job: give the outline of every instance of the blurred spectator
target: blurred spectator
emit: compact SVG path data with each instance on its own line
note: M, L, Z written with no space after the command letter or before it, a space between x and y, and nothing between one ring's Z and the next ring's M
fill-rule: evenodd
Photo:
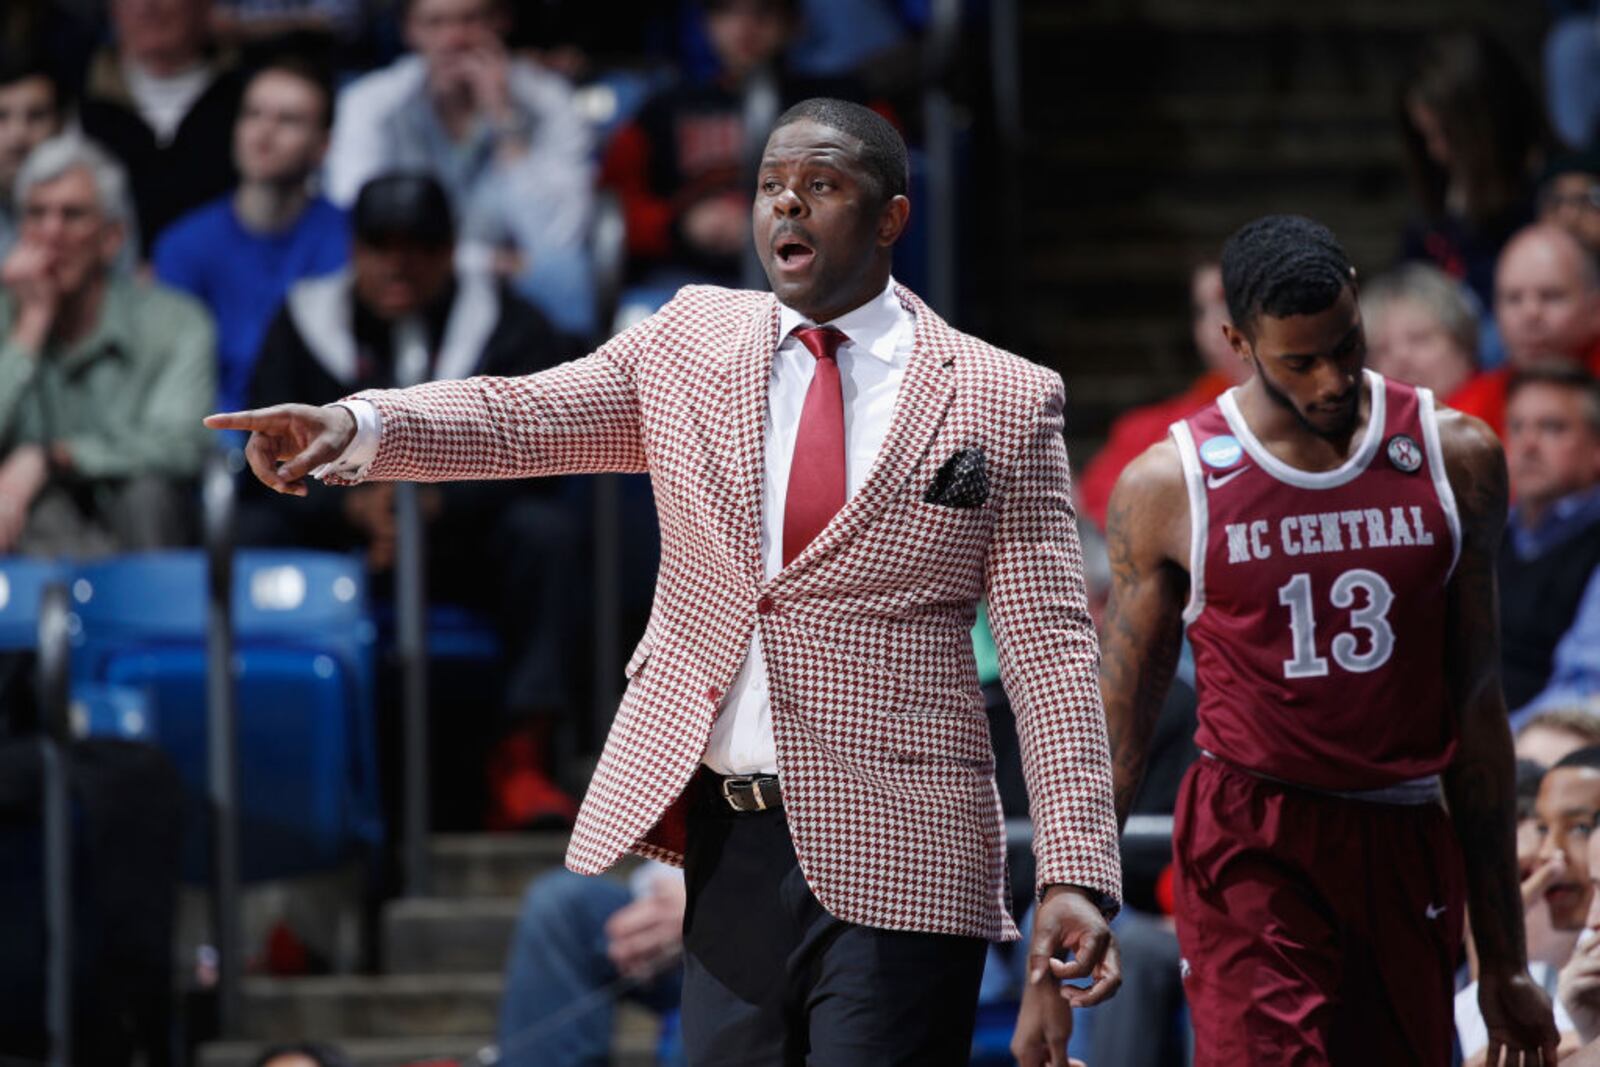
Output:
M351 270L295 284L271 326L256 363L249 402L256 407L289 402L325 404L363 389L391 387L404 380L528 374L560 362L571 353L541 314L486 275L453 269L454 228L447 196L438 182L424 174L404 173L376 178L363 187L352 210L353 240ZM510 828L544 818L568 820L574 805L549 780L543 768L552 725L571 707L566 684L572 657L574 522L558 498L558 481L454 483L423 488L430 597L480 608L494 617L509 661L502 707L507 733L491 767L495 828ZM365 550L370 568L383 576L392 572L396 532L392 482L348 489L313 486L305 499L277 496L252 483L241 495L240 542Z
M15 208L11 201L13 182L28 155L38 144L62 132L65 104L60 87L38 56L0 48L0 260L8 253L16 238L17 221Z
M1558 984L1558 1002L1573 1020L1579 1041L1592 1053L1600 1051L1600 964L1600 893L1592 900L1584 931L1571 958L1561 972ZM1600 833L1590 834L1588 849L1588 862L1591 881L1600 882Z
M1600 564L1600 385L1582 369L1553 364L1529 367L1512 378L1508 403L1507 460L1514 502L1498 561L1501 608L1502 679L1508 707L1518 709L1532 701L1549 682L1555 648L1579 616L1600 615L1600 605L1583 602ZM1585 637L1600 642L1600 631Z
M1568 231L1548 224L1536 224L1520 230L1506 246L1496 274L1496 316L1506 349L1508 365L1478 374L1447 400L1449 406L1483 419L1504 440L1507 385L1518 369L1544 361L1556 361L1600 371L1600 267Z
M536 303L562 331L587 336L594 329L593 284L586 246L592 203L589 135L565 80L527 61L510 57L500 39L506 21L500 0L406 0L405 38L415 53L354 82L340 96L327 169L329 197L346 206L369 177L395 169L430 170L445 187L460 220L465 256L515 279L517 290Z
M210 309L219 332L218 405L222 411L245 407L250 377L261 342L289 287L299 279L327 274L344 267L349 255L348 225L343 212L310 190L310 179L320 165L328 143L332 103L332 88L319 72L295 58L282 57L261 68L248 82L234 135L234 158L243 180L237 190L176 221L155 245L153 261L159 279L194 296Z
M0 51L16 56L29 57L46 65L59 90L69 92L82 85L90 56L100 43L99 23L104 19L104 0L7 0L0 7Z
M1600 4L1587 0L1579 9L1556 19L1547 32L1543 52L1547 106L1554 132L1570 148L1595 147L1600 131Z
M209 28L210 0L109 0L116 41L115 51L102 51L92 63L79 115L84 131L118 157L130 175L139 228L139 247L148 250L168 225L183 214L225 193L237 180L230 147L243 79L230 57L213 50Z
M1515 750L1518 759L1535 762L1546 768L1554 765L1571 752L1581 748L1600 744L1600 715L1577 709L1565 709L1542 712L1522 723L1516 732Z
M1531 219L1530 184L1544 144L1544 119L1535 91L1506 48L1484 31L1456 31L1428 38L1400 92L1401 126L1420 216L1409 225L1403 240L1404 258L1429 261L1469 286L1484 309L1493 305L1495 264L1502 244L1515 229Z
M0 551L84 555L182 543L192 511L181 482L198 473L210 436L199 424L214 395L214 332L204 312L187 297L162 287L137 284L112 270L122 244L129 212L124 173L105 153L76 137L61 137L36 147L15 181L21 217L20 238L0 269L0 433Z
M1439 402L1449 398L1475 374L1479 336L1478 316L1460 284L1433 266L1422 263L1407 263L1385 273L1361 289L1360 307L1368 348L1368 366L1387 377L1432 390Z
M360 34L363 0L216 0L211 19L213 33L220 45L251 51L266 48L281 49L291 41L303 47L309 46L321 58L338 42L350 43Z
M1250 366L1230 348L1221 327L1229 321L1219 265L1211 261L1195 266L1190 279L1192 339L1205 370L1183 394L1127 412L1113 421L1106 444L1084 468L1077 486L1081 510L1099 527L1104 527L1106 509L1112 489L1123 468L1149 446L1164 438L1171 423L1201 409L1230 387L1249 377Z
M649 99L634 120L621 127L606 150L600 182L618 193L626 217L629 253L634 275L653 287L672 289L689 280L738 286L744 260L751 252L749 189L751 165L746 96L755 77L775 78L776 111L807 97L821 95L855 99L861 94L845 84L795 79L781 66L781 56L798 29L798 0L703 0L698 6L719 70L712 80L674 85Z
M1576 932L1555 930L1551 922L1549 908L1542 895L1543 887L1551 872L1540 865L1539 858L1541 843L1536 808L1538 794L1548 765L1518 756L1516 767L1516 845L1519 881L1522 891L1527 956L1530 964L1535 962L1558 968L1568 959L1577 940ZM1468 939L1472 973L1476 974L1475 948ZM1562 756L1587 745L1581 742L1562 751Z
M1538 201L1539 221L1555 224L1569 231L1594 257L1600 257L1600 149L1563 155L1551 161L1541 177Z
M1529 908L1540 899L1547 904L1553 929L1573 936L1584 928L1595 887L1588 866L1588 842L1600 811L1600 746L1590 746L1569 753L1543 775L1535 805L1536 831L1539 840L1535 871L1523 884L1523 904ZM1476 981L1456 994L1455 1011L1458 1038L1468 1066L1483 1063L1488 1034L1477 1005ZM1557 966L1530 960L1529 973L1555 1001L1559 974ZM1555 1023L1564 1036L1573 1033L1576 1026L1557 1002Z
M255 1059L253 1067L353 1067L352 1061L337 1047L322 1042L296 1042L274 1045L267 1048Z
M526 892L510 948L497 1037L501 1067L582 1067L609 1062L615 1001L626 997L660 1013L677 1008L682 993L681 946L686 899L682 871L652 861L637 869L628 887L614 880L581 876L559 869L535 879Z

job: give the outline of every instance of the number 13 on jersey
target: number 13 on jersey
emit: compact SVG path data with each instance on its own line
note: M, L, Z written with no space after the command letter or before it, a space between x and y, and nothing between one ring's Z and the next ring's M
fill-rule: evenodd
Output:
M1342 669L1354 673L1365 673L1381 667L1392 655L1395 635L1386 617L1394 599L1392 588L1383 576L1371 570L1359 568L1343 572L1332 584L1328 597L1334 610L1348 611L1347 628L1334 636L1330 650L1333 661ZM1328 658L1316 654L1317 611L1310 574L1298 573L1278 590L1278 602L1289 609L1294 657L1283 661L1284 676L1289 679L1327 676L1330 670ZM1369 639L1367 651L1359 651L1362 641L1355 631L1364 631Z

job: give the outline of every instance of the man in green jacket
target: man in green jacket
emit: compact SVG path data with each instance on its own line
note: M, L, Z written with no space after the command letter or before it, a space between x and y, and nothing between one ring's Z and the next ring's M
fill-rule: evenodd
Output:
M194 508L186 485L199 471L209 434L199 425L215 394L214 330L201 306L170 289L133 282L113 268L128 233L129 210L125 174L105 153L78 137L49 140L34 150L16 178L21 237L0 268L0 536L0 553L91 555L181 543L190 532Z

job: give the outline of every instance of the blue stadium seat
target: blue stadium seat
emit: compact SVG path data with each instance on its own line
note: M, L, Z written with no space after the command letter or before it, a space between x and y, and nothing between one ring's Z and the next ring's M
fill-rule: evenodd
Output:
M350 857L358 844L377 844L382 837L374 737L373 627L366 614L366 577L358 559L328 553L262 550L237 553L233 589L241 826L241 875L246 881L282 877L328 868ZM207 568L200 552L162 552L127 556L82 566L72 580L73 603L80 622L73 653L74 683L110 684L140 691L148 702L156 741L172 758L184 782L186 798L185 878L207 880L206 642Z
M33 649L36 645L40 600L44 588L53 581L64 580L70 572L69 566L59 561L16 556L0 556L0 651L16 651Z

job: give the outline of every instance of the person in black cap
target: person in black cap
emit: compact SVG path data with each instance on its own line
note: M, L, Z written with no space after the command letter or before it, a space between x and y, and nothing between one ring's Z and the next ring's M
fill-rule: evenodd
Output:
M260 407L310 397L329 403L363 389L482 374L519 376L561 363L574 353L543 315L486 274L455 269L455 223L446 193L431 175L403 172L379 176L363 186L352 208L352 263L346 271L293 285L264 340L251 385L249 402ZM577 528L557 486L536 481L424 486L430 600L475 606L494 617L505 649L506 679L501 699L505 720L490 766L490 826L503 829L571 820L576 805L549 780L545 764L551 726L571 705L562 672L570 657L570 553L576 550ZM309 500L292 502L251 481L241 492L241 543L363 550L381 593L394 566L396 529L391 482L343 493L319 487Z

